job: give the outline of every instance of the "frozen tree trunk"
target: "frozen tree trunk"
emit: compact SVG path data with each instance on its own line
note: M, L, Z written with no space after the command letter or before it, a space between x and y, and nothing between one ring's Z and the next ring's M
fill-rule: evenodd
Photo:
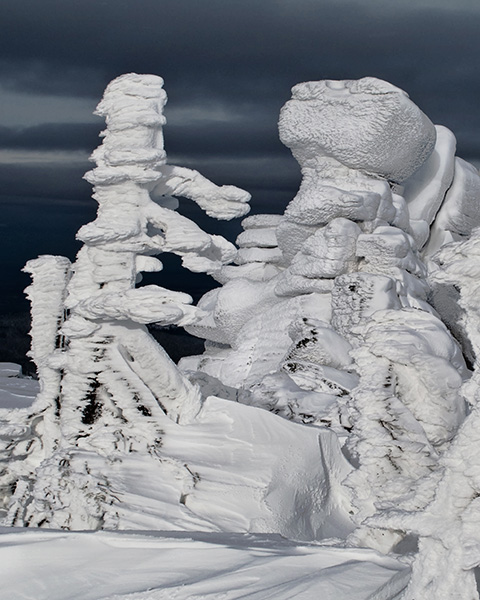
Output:
M34 428L33 421L41 419L43 423L43 429L41 433L42 457L49 456L55 449L59 441L59 392L62 373L52 358L63 351L66 341L61 329L65 320L65 310L64 306L68 283L71 275L71 265L69 260L63 257L51 256L42 256L37 259L29 261L24 270L31 273L33 280L32 284L26 291L31 302L32 325L30 334L32 339L30 355L36 365L41 391L35 403L35 410L29 419Z
M300 288L298 275L310 281L313 275L334 279L331 291L331 327L351 344L355 370L361 381L343 400L352 428L346 446L357 467L347 479L359 528L350 538L351 543L372 546L386 552L402 537L397 531L373 530L366 519L383 507L395 505L416 483L435 469L439 455L447 446L465 417L464 401L460 389L466 370L462 355L452 336L435 314L430 304L426 267L419 250L428 238L429 229L446 188L424 201L425 239L415 238L405 200L394 185L409 181L435 151L437 133L434 126L400 89L372 78L357 81L337 82L310 82L293 87L292 99L282 108L279 127L282 141L289 146L302 168L302 182L299 192L285 212L287 221L276 230L279 238L298 239L293 224L304 227L325 223L322 233L314 232L300 246L282 277L282 293L287 289L288 277L292 288ZM360 230L354 234L353 227L331 227L341 221L355 222ZM316 254L325 260L314 270L311 259Z
M3 457L0 473L0 507L7 510L12 490L17 488L16 492L19 497L28 496L28 485L22 484L46 457L50 456L58 448L60 436L59 411L59 392L62 372L51 358L63 351L65 339L60 330L64 320L64 305L66 289L70 274L70 261L64 257L50 256L42 256L28 262L24 270L32 275L33 282L26 291L31 302L32 323L31 328L32 345L30 355L36 365L40 386L40 392L31 411L24 415L24 421L19 431L15 425L16 413L12 414L12 436L0 439L0 447ZM19 510L17 506L10 514L10 521L15 523Z
M477 404L460 429L450 447L441 459L436 472L418 487L413 501L422 509L418 511L389 510L376 516L370 522L386 529L395 529L419 536L418 551L413 563L411 580L402 597L406 600L448 600L452 598L463 600L478 600L479 596L476 583L474 568L480 566L480 537L478 533L480 518L480 463L478 459L478 448L480 441L480 414L478 403L480 396L478 381L472 381L467 384L471 394L474 385L477 389L475 399ZM473 379L479 379L477 373Z

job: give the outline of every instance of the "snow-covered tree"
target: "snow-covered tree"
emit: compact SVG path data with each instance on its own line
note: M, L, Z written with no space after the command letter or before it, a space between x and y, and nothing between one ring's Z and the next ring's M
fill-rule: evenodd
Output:
M198 305L208 314L187 329L209 340L204 356L184 358L180 365L207 389L224 388L224 392L292 419L331 426L347 443L346 449L356 468L348 479L359 528L349 541L388 550L401 537L361 525L368 516L390 503L431 472L465 416L465 404L460 388L468 372L459 346L430 303L433 292L427 275L431 250L449 241L454 232L465 234L475 218L474 209L468 224L447 208L452 181L463 206L469 206L480 181L467 166L455 174L454 137L446 128L436 128L402 90L372 77L356 81L326 81L301 83L293 88L292 98L282 109L279 122L280 136L302 167L301 187L282 215L255 215L245 219L235 266L225 266L219 274L224 286L207 294Z
M110 83L95 113L107 119L102 145L91 155L96 167L85 176L94 187L94 197L99 206L96 219L79 230L77 236L84 244L73 265L61 257L43 257L29 262L26 268L34 277L29 292L33 311L32 352L41 380L41 392L26 419L22 439L13 441L8 448L8 466L3 474L5 495L11 493L7 524L72 528L95 528L115 525L115 510L106 511L115 501L108 482L109 466L126 453L138 452L154 457L161 456L162 434L158 416L164 413L177 422L188 423L201 408L201 395L197 385L190 383L146 330L146 323L185 325L197 318L198 312L188 295L153 285L136 288L141 271L160 271L163 265L154 255L169 251L181 256L183 265L194 272L214 273L235 256L236 248L220 236L210 235L174 210L179 204L172 194L192 199L211 216L225 220L248 213L249 194L232 186L218 187L197 172L166 164L163 136L165 94L161 77L128 73Z
M125 75L110 84L97 111L107 118L103 145L92 156L97 166L87 176L99 205L97 219L78 231L84 245L74 264L61 257L40 257L26 265L34 280L28 292L32 303L32 356L37 364L42 390L31 410L13 413L0 441L6 460L0 483L5 502L10 498L8 523L73 528L115 527L150 522L140 503L129 505L114 494L123 495L126 471L130 484L140 481L131 471L138 467L163 481L154 492L168 495L172 480L183 480L173 511L163 517L165 526L204 526L209 531L233 522L238 527L300 532L302 536L342 535L343 544L369 546L386 553L408 534L419 539L419 551L413 561L412 579L403 596L408 600L477 599L473 568L479 565L479 258L480 178L474 167L455 157L455 136L444 127L434 126L406 94L386 82L367 77L359 81L306 82L293 87L292 99L282 109L279 126L282 140L292 151L302 170L301 187L282 215L253 215L244 220L237 250L222 238L209 235L176 212L176 195L194 199L208 214L224 219L246 214L248 194L230 186L219 188L195 172L166 164L162 140L163 81L152 76ZM180 423L197 450L211 442L209 426L228 429L225 453L237 470L228 471L229 487L237 486L238 465L234 456L246 457L249 465L241 474L248 494L240 497L234 511L223 497L219 517L204 509L207 489L225 489L209 451L199 457L199 471L216 476L195 490L199 477L189 466L188 445L179 453ZM159 270L161 252L176 252L186 268L211 273L223 286L205 294L197 308L186 295L155 286L136 287L140 272ZM182 325L207 341L205 354L183 359L179 370L150 336L144 326L151 322ZM286 434L289 452L296 460L282 462L273 480L269 469L274 462L269 440L278 451ZM241 498L249 497L248 516L241 514ZM259 406L303 425L285 423ZM308 452L295 436L308 433ZM221 411L220 419L209 421L208 409ZM259 427L244 427L251 414Z
M433 277L440 286L455 285L460 291L459 305L463 311L462 327L469 337L476 358L472 377L464 383L462 391L470 406L470 412L451 443L440 459L433 473L419 482L397 505L376 515L370 522L386 529L394 529L418 536L418 553L413 562L411 582L402 596L406 600L447 600L451 598L462 600L478 600L479 596L475 577L474 568L480 566L480 538L478 531L480 520L480 462L478 456L478 448L480 441L480 308L478 300L480 291L480 230L476 229L469 240L446 245L434 258L439 266ZM443 379L442 374L437 371L437 379Z

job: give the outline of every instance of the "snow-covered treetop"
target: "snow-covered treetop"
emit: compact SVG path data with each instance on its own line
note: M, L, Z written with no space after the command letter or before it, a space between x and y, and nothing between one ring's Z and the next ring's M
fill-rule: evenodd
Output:
M98 104L95 114L105 117L107 129L101 134L104 138L103 143L92 153L91 160L97 162L97 167L86 175L86 179L93 185L113 183L118 183L127 179L140 183L146 183L158 180L160 167L166 163L166 155L163 145L162 127L166 121L162 111L168 98L163 88L163 78L152 75L141 75L130 73L117 78L107 86L102 101Z
M175 209L178 203L169 196L180 196L193 200L211 217L226 220L248 214L250 193L231 185L217 186L194 170L167 164L162 128L166 121L162 111L168 98L163 88L163 79L159 76L130 73L116 78L107 87L102 100L97 107L95 114L105 117L107 128L102 134L104 141L92 154L91 159L98 166L84 176L94 186L114 184L129 181L145 186L152 195L162 206Z
M292 88L292 98L282 109L279 122L280 138L292 151L302 167L314 167L318 158L330 157L350 168L381 176L395 182L402 182L415 172L434 150L436 135L434 126L425 114L411 101L406 93L385 81L370 77L358 80L335 81L329 80L301 83Z

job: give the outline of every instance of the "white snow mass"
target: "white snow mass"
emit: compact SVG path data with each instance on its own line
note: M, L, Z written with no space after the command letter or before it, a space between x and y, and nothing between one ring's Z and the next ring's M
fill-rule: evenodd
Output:
M246 216L251 195L233 186L217 186L196 171L168 164L162 133L166 96L160 76L128 74L111 81L95 113L106 119L102 144L91 154L95 167L86 174L99 208L95 220L78 230L83 246L73 264L61 256L42 256L26 263L33 282L26 291L32 306L31 355L37 367L38 382L22 376L15 364L0 366L0 568L4 598L68 599L313 598L400 600L479 600L474 570L480 566L479 505L480 357L480 176L474 167L455 155L455 135L442 125L434 125L401 89L370 76L356 81L317 81L297 84L279 116L279 136L301 167L302 184L282 215L255 214L244 219L236 244L206 232L176 211L179 196L192 201L217 220ZM162 252L177 253L186 269L209 274L220 284L193 305L189 295L153 285L138 287L142 272L160 271ZM205 352L174 363L145 327L150 324L181 327L205 341ZM22 548L24 561L10 560ZM56 575L61 568L69 584Z

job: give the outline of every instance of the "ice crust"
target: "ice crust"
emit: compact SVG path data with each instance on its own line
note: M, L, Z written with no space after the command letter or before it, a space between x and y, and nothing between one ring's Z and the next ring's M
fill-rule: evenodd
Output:
M385 557L366 549L343 549L289 541L277 535L248 535L193 532L76 532L38 531L31 528L24 530L4 530L0 538L0 575L5 596L12 599L29 597L38 600L166 600L239 600L246 597L255 600L319 597L340 600L385 600L398 594L408 581L409 567L392 557ZM21 555L22 559L12 561L12 557Z
M434 126L403 90L373 77L352 81L320 81L297 84L279 117L280 139L290 148L303 173L300 188L282 215L260 214L245 218L235 245L203 230L176 211L178 195L194 201L209 215L223 220L247 214L249 194L232 186L218 187L195 171L167 164L162 131L166 98L161 77L128 74L112 81L96 111L107 123L102 145L91 156L96 165L87 175L99 206L97 218L77 232L84 245L72 266L64 257L43 256L26 264L33 281L27 292L32 304L32 356L38 367L40 390L31 408L26 391L18 410L0 411L0 444L7 458L0 479L5 525L71 529L123 529L278 535L344 549L369 547L382 554L411 552L418 539L418 553L410 556L413 577L407 582L407 569L367 598L415 600L478 599L472 568L480 564L477 497L480 493L477 470L479 374L480 178L475 168L455 155L456 139L446 127ZM190 296L156 286L135 287L142 271L161 271L160 252L175 252L190 271L210 273L220 284L193 306ZM144 328L148 324L179 325L206 341L204 354L183 358L177 367ZM12 399L9 385L2 386L8 406Z

